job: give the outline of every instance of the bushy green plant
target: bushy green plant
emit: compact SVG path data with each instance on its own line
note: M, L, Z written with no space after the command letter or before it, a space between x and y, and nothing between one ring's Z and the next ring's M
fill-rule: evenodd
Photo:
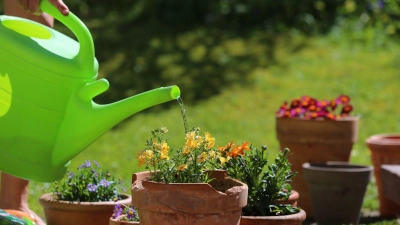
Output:
M60 181L53 182L47 190L50 191L57 200L85 202L117 201L121 199L121 195L118 188L125 192L125 188L121 184L121 180L117 181L114 178L107 170L100 169L100 165L95 161L86 160L82 165L77 168L77 172L68 171Z
M220 149L225 157L220 158L223 169L227 170L228 176L235 178L247 184L249 189L247 206L242 211L245 216L287 215L297 213L300 209L289 204L285 204L280 202L288 200L291 194L292 188L290 184L291 180L298 172L291 172L291 165L288 160L290 150L286 148L278 153L273 164L268 165L268 170L264 172L265 167L268 163L266 146L262 146L260 150L253 146L239 149L232 142L225 147Z

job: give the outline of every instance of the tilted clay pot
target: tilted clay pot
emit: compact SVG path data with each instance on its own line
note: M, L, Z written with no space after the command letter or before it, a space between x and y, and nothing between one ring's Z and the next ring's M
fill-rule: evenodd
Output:
M242 208L247 205L248 189L247 185L237 180L229 178L224 176L225 171L213 171L209 177L216 178L209 183L184 183L186 184L170 183L169 184L146 181L150 174L149 172L133 173L132 196L132 205L138 210L141 225L218 225L239 225ZM220 173L216 177L215 173Z

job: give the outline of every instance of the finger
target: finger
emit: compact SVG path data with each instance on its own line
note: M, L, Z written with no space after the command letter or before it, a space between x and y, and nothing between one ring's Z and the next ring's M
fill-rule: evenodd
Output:
M29 0L20 0L19 3L22 8L26 11L29 11Z
M40 15L42 13L40 9L40 5L39 7L40 1L38 0L29 0L29 12L35 15Z
M17 0L18 3L21 8L22 8L22 1L21 0Z
M67 16L69 13L69 9L66 5L62 0L49 0L49 2L55 6L64 16Z

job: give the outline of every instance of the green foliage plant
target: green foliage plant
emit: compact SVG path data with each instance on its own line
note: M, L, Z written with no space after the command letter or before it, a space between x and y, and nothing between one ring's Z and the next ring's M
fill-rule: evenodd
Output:
M125 188L120 184L122 184L121 180L116 181L107 170L102 170L96 161L85 160L83 164L78 167L76 173L69 171L61 180L53 182L48 189L57 200L87 202L92 202L115 201L122 199L122 197L118 189L121 188L121 190L125 192Z
M211 136L208 132L204 132L204 137L200 135L200 128L194 128L187 132L185 137L186 141L184 147L174 150L169 147L167 142L169 138L164 138L164 136L168 131L167 127L163 127L152 131L153 138L146 141L146 149L143 151L139 151L138 156L139 166L144 165L151 172L150 181L169 183L206 183L210 181L207 171L214 169L217 161L217 150L213 147L215 143L215 138Z
M259 149L253 146L248 146L249 142L236 146L231 142L226 146L219 149L224 157L220 157L221 167L227 171L228 176L239 180L247 184L249 189L247 206L242 210L243 216L263 216L286 215L294 214L300 211L300 209L289 204L282 203L290 197L292 190L290 183L292 178L298 173L291 171L291 165L288 160L290 150L286 148L278 153L273 164L268 165L268 160L267 147L263 146ZM267 166L269 170L263 170Z

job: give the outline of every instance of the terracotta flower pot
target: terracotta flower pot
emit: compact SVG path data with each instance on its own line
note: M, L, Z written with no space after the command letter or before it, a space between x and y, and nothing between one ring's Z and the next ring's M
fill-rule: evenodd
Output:
M119 216L115 218L115 219L111 217L109 221L109 225L139 225L140 223L136 221L128 221L122 220L120 219L124 216L122 215Z
M133 173L132 196L132 204L138 211L141 225L203 225L207 224L224 225L239 225L242 208L247 205L248 189L247 185L237 180L226 177L220 174L215 177L216 173L222 172L225 175L225 171L215 171L210 175L215 178L210 184L204 183L194 183L184 184L172 183L168 184L146 181L150 175L149 172Z
M48 193L41 196L39 200L40 203L44 209L45 216L47 225L72 225L70 224L79 225L95 224L98 225L105 225L109 224L110 217L113 212L114 206L118 204L122 204L129 205L131 202L131 196L127 195L123 195L123 199L116 202L108 201L110 202L79 202L63 201L59 201L54 198L52 194Z
M309 186L314 212L315 220L317 224L358 224L363 201L367 186L371 179L373 167L369 166L366 166L350 164L346 162L328 162L319 164L307 163L303 164L304 171L304 177Z
M273 224L278 225L301 225L302 223L306 218L306 214L304 210L300 210L300 212L296 214L280 216L242 216L240 221L240 225L269 225ZM290 204L295 207L297 207L297 203L299 198L299 194L297 191L293 190L288 200L286 201L280 201L277 203L286 204Z
M285 201L281 200L283 201L278 201L278 204L289 204L293 206L293 207L297 207L299 197L299 193L297 191L293 190L292 190L291 194L288 199L288 200Z
M306 219L306 215L305 211L301 209L299 213L294 214L290 215L276 216L242 216L241 218L240 225L301 225L304 220Z
M381 166L384 164L400 164L400 134L378 134L367 138L366 143L371 153L371 158L374 168L374 173L376 180L376 184L378 191L379 202L380 204L379 209L381 216L386 217L392 217L400 214L400 205L397 204L384 196L383 191L381 173Z
M276 132L280 145L280 149L289 148L293 156L289 158L292 171L298 172L298 175L293 178L291 185L301 196L297 205L307 212L307 217L314 217L308 186L303 177L303 171L302 167L303 163L310 162L342 161L349 162L350 156L353 145L358 140L358 117L346 117L334 121L321 119L311 120L306 120L295 118L276 118Z

